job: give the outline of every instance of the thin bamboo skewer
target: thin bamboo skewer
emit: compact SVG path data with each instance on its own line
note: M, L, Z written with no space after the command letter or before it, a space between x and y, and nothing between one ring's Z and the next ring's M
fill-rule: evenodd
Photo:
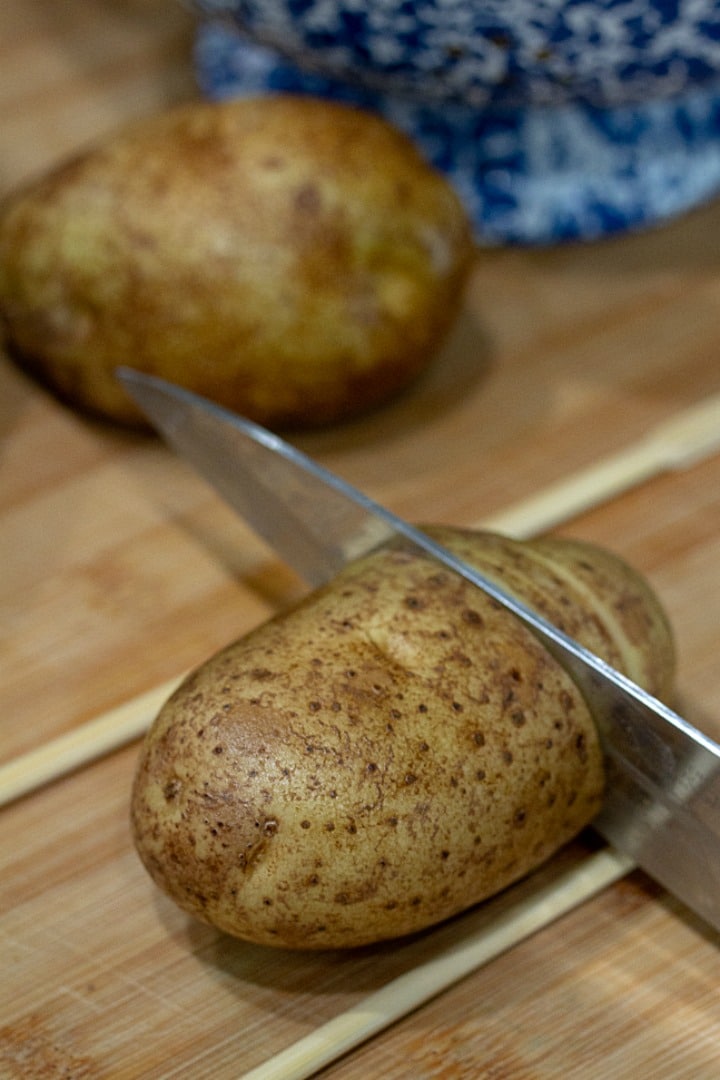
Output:
M306 1080L320 1070L421 1006L481 966L590 898L632 870L635 866L630 858L607 848L585 859L554 882L539 889L527 899L520 901L432 959L413 968L367 997L358 1005L340 1014L243 1076L240 1080Z
M662 472L688 467L720 448L720 394L685 410L658 426L636 443L590 467L573 473L538 494L478 524L519 538L540 533ZM0 766L0 807L117 749L143 735L161 704L180 681L179 677L154 688L61 736Z
M83 765L104 756L143 735L162 704L182 680L178 677L167 681L42 745L13 759L0 767L0 807L50 782L74 771Z
M720 395L716 395L677 414L654 428L637 442L589 467L578 471L545 488L538 494L484 521L484 527L521 538L547 530L560 522L591 508L656 475L690 467L720 448Z

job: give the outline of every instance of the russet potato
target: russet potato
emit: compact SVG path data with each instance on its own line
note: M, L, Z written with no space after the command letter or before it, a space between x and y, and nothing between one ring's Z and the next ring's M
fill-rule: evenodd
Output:
M573 682L518 619L473 586L425 556L391 544L347 566L330 584L219 653L188 678L162 709L144 743L132 792L132 819L137 850L152 877L183 909L233 935L259 943L295 948L352 947L418 931L474 905L531 871L589 823L603 802L603 759L592 717ZM443 527L427 531L655 694L667 695L673 671L673 642L667 621L648 585L614 555L585 544L552 538L526 543Z
M431 360L458 312L472 252L471 223L449 183L423 160L408 139L382 119L362 110L311 98L281 95L219 103L196 102L137 122L8 198L0 214L0 312L12 354L64 399L98 415L133 425L144 421L115 378L118 365L131 366L181 384L270 427L312 427L342 420L385 402L415 379Z

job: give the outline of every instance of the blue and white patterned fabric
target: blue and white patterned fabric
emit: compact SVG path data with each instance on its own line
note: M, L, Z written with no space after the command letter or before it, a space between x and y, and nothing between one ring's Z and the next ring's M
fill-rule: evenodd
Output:
M213 99L269 92L308 92L373 108L411 136L425 156L450 177L475 222L478 241L485 244L546 244L564 240L591 239L656 223L712 198L720 189L720 4L705 0L483 0L479 13L469 0L342 0L215 0L199 0L207 16L230 10L244 29L210 17L199 28L195 59L202 90Z

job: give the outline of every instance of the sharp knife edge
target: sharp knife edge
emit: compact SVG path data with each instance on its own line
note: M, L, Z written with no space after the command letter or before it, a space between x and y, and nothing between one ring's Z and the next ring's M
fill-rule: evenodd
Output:
M348 542L354 556L397 534L494 598L528 626L576 681L594 715L610 766L610 781L604 809L595 823L601 834L720 930L720 747L678 715L440 545L269 431L166 381L127 370L119 373L123 384L168 442L194 465L286 561L317 584L332 577L348 560ZM313 557L311 572L306 571L307 548Z

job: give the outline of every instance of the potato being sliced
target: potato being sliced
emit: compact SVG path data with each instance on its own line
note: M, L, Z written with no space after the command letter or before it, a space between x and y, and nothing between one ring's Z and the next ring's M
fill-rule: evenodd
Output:
M352 947L418 931L478 903L534 869L590 822L602 803L605 767L590 712L573 682L521 622L478 589L424 556L390 545L346 567L333 582L216 655L191 676L165 705L146 739L133 787L132 816L137 850L153 878L182 908L232 934L255 942L295 948ZM673 643L667 620L647 584L617 558L586 544L558 540L518 543L490 534L441 528L428 531L658 695L668 693L673 670Z

